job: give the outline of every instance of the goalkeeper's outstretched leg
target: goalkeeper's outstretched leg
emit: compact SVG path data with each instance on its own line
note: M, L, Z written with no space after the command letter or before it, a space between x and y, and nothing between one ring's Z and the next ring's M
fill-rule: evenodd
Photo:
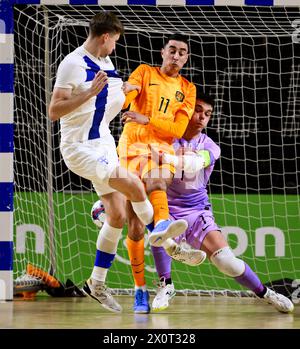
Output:
M208 256L211 262L216 266L219 271L228 276L234 278L236 282L254 292L256 297L263 302L273 305L276 310L283 313L291 313L294 309L294 305L287 297L268 288L262 283L254 271L250 268L248 264L235 256L224 238L219 231L214 230L209 232L203 240L201 247ZM169 305L169 303L175 294L174 286L171 277L171 259L164 249L152 246L152 250L157 271L160 279L160 283L155 297L152 304L152 308L155 312L165 310Z
M272 290L263 285L256 273L252 270L248 264L235 256L222 235L217 231L211 231L204 240L202 248L207 252L210 260L218 269L218 270L226 275L234 278L236 282L254 292L257 298L266 303L273 305L279 312L286 313L292 312L294 309L294 305L287 297Z

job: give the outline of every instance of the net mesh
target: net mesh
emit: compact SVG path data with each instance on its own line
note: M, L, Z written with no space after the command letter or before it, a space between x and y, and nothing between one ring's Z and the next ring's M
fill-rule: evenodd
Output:
M141 62L158 66L161 62L160 50L168 34L179 31L189 36L191 55L181 74L215 97L216 102L214 115L206 132L221 148L221 159L217 162L208 187L216 221L221 227L236 255L240 256L256 271L263 282L285 278L296 279L300 269L299 206L298 156L300 120L300 62L299 45L293 39L293 23L300 15L300 8L268 7L185 7L123 6L119 7L79 6L27 6L15 7L15 214L15 254L14 271L15 279L22 277L28 262L52 272L63 282L69 278L79 285L90 275L94 262L96 241L98 232L90 217L90 210L97 197L88 181L76 176L66 168L59 151L59 123L50 123L46 117L47 103L55 81L55 75L59 64L66 55L84 42L88 32L88 22L100 9L113 10L125 25L126 33L120 39L112 56L115 65L124 80ZM243 294L242 289L234 281L218 272L207 260L201 267L192 268L173 262L172 275L176 288L185 292L225 292ZM117 289L130 289L134 285L125 244L126 227L120 242L116 259L108 275L108 286ZM147 283L151 285L156 278L153 259L146 240L145 258ZM122 130L119 115L110 125L116 142Z

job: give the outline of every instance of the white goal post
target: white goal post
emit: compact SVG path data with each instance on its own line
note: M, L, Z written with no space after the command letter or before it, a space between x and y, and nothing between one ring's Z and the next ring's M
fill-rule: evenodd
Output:
M70 279L80 286L89 275L94 262L96 240L98 232L90 217L90 209L97 198L90 183L69 172L59 153L59 123L51 123L46 115L58 65L64 56L82 44L87 34L89 19L100 10L107 9L116 13L125 26L125 34L120 39L112 58L124 81L140 63L160 65L160 48L168 34L178 31L188 36L191 54L187 65L181 73L216 99L215 112L206 133L221 147L222 153L210 181L209 190L216 220L221 227L235 253L247 262L258 274L263 282L300 279L299 163L300 97L300 7L298 1L260 0L203 1L191 0L150 0L138 1L112 0L90 1L76 0L38 1L20 0L15 2L3 1L0 5L0 238L0 300L12 300L17 288L38 287L39 280L26 278L27 265L31 264L48 272L63 282ZM229 279L221 275L208 261L195 269L174 262L172 274L176 288L185 293L207 294L250 295ZM108 285L117 291L131 292L133 282L125 244L126 229L124 230L115 261L108 275ZM146 243L145 255L147 284L151 285L157 277L149 247ZM116 142L123 127L118 116L110 125Z

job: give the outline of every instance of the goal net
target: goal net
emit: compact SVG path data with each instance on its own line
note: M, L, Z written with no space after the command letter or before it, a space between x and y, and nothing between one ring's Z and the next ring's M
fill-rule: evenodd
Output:
M299 168L300 90L300 54L296 22L300 15L300 8L246 7L221 7L123 6L119 7L79 6L26 6L15 7L15 202L14 223L15 227L14 276L16 286L25 279L24 274L29 263L55 275L63 283L69 278L79 286L89 277L94 263L96 242L98 231L90 216L91 207L97 199L90 182L76 176L66 168L59 151L59 122L52 123L47 120L47 110L58 66L66 55L84 42L88 32L88 21L101 9L113 10L125 25L126 33L119 41L112 58L124 81L140 63L161 65L160 50L166 37L171 33L179 31L189 37L191 55L182 74L216 98L215 112L206 132L221 148L221 159L217 162L209 184L209 192L216 221L221 227L234 252L255 270L263 282L285 279L297 280L300 276ZM199 267L189 267L174 261L172 275L176 289L188 292L211 294L249 294L231 279L222 275L208 260ZM108 274L108 287L120 290L131 290L134 285L125 244L126 226L119 244L116 258ZM150 248L146 241L145 251L146 279L150 289L157 278ZM117 142L123 127L118 116L110 125Z

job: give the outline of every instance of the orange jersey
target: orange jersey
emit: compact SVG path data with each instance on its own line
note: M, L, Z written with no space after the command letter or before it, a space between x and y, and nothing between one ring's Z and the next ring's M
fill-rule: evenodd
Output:
M181 113L185 115L190 119L194 111L196 96L196 90L195 85L179 75L176 78L170 77L160 72L160 68L142 64L131 74L128 80L131 84L141 86L141 91L133 101L131 101L130 110L138 112L149 117L150 121L149 125L146 125L148 130L154 131L158 140L166 141L171 144L175 138L165 130L158 130L156 126L151 125L151 119L167 120L173 122L177 113ZM146 127L135 123L127 123L124 128L124 132L134 129Z
M178 130L183 134L187 125L188 121L192 116L194 111L196 98L196 89L195 85L179 75L175 78L170 77L160 72L160 68L142 64L131 74L128 80L130 84L141 86L141 90L138 94L134 93L135 98L131 101L130 110L143 114L150 118L149 124L143 125L134 122L130 122L125 125L119 141L118 149L121 165L131 170L136 169L141 165L138 157L144 155L152 153L148 145L150 144L158 151L174 154L173 144L175 135L174 129ZM163 122L164 129L159 128ZM151 168L156 166L152 163ZM127 97L127 104L129 102Z

